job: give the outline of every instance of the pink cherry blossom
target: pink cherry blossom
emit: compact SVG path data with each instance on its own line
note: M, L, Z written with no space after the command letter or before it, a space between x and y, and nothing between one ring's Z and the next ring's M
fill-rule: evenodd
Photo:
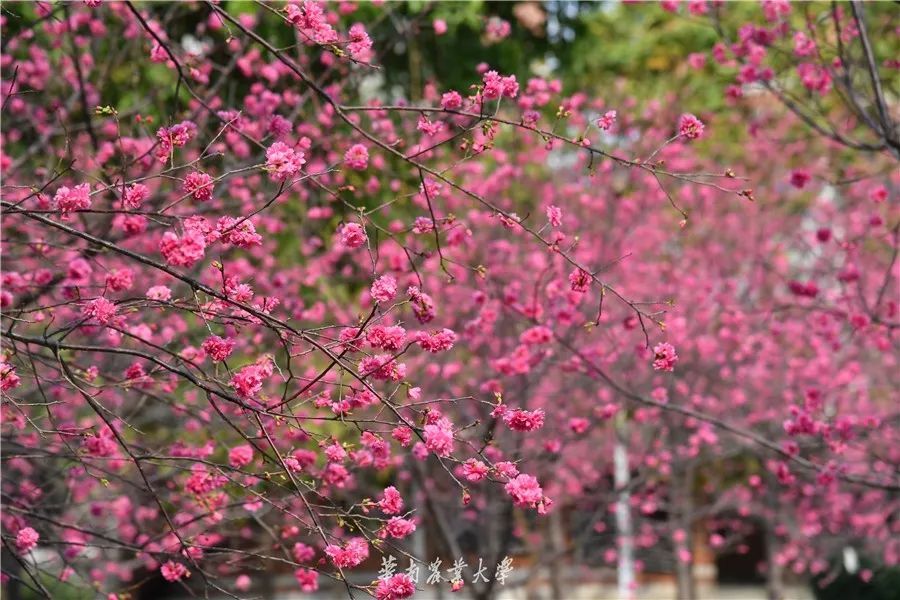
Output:
M241 468L249 465L253 457L253 450L251 446L247 444L243 444L229 449L229 464L235 468Z
M397 294L398 288L396 279L388 273L381 276L373 282L370 291L373 298L378 302L385 303L389 302L395 298Z
M306 162L304 152L292 148L283 142L278 141L269 146L266 152L266 169L274 181L286 181L297 174Z
M17 532L15 539L16 550L23 554L30 552L37 544L40 537L36 530L30 527L24 527Z
M53 200L63 217L74 211L85 210L91 207L90 188L90 184L84 183L71 187L63 186L58 189Z
M189 578L191 574L185 565L171 561L168 561L160 567L160 571L163 577L166 581L173 582L181 581L183 579Z
M82 313L86 318L101 324L108 324L117 313L117 308L116 304L103 297L98 297L86 303L82 311Z
M318 580L318 574L316 571L309 569L299 568L294 571L294 576L302 592L309 593L317 591L319 589Z
M380 580L377 585L375 591L375 596L376 600L402 600L406 598L412 597L416 590L416 586L410 577L405 573L397 573L388 578Z
M675 349L671 344L663 342L664 343L657 344L653 349L654 355L653 368L657 370L666 371L674 371L674 366L678 359Z
M341 546L334 544L330 544L325 547L324 552L335 566L343 568L353 567L359 564L368 557L369 553L368 543L362 538L358 537L353 537L345 545Z
M140 208L144 201L148 199L150 195L150 191L148 187L140 183L136 183L126 188L123 197L123 204L126 208L134 210Z
M360 170L364 170L368 167L369 155L367 148L362 144L355 144L347 150L344 156L344 161L351 169Z
M181 237L170 231L166 231L159 243L159 250L166 262L174 266L191 267L205 256L206 242L205 236L201 232L194 229L187 229Z
M204 351L209 355L212 360L217 361L223 361L232 353L236 345L235 341L227 338L222 338L218 336L211 336L204 341L202 346Z
M704 133L704 125L698 118L691 114L684 114L680 117L679 124L679 135L687 139L697 139Z
M351 222L343 225L340 230L340 243L350 249L358 248L366 244L367 238L365 229L358 223Z
M617 115L617 111L611 110L605 113L598 119L597 123L597 127L602 130L607 131L611 130L616 121Z
M213 186L213 179L206 173L196 171L188 174L185 179L184 184L184 191L192 196L196 200L203 202L207 201L212 198Z

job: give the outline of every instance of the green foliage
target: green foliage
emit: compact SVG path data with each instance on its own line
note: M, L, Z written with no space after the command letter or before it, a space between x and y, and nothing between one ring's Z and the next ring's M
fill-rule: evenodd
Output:
M38 577L42 586L49 592L49 597L55 600L91 600L97 596L87 586L86 582L81 581L77 581L77 575L72 578L69 582L61 582L58 578L47 573L41 572ZM35 600L42 599L46 596L38 593L29 587L20 585L17 597L23 600ZM24 581L31 586L33 583L26 575Z
M820 582L828 580L826 575L814 578L812 588L817 600L900 600L900 568L877 567L868 559L863 557L860 561L860 569L870 568L874 570L872 578L869 582L864 582L858 574L851 575L842 569L839 575L822 589L819 585Z

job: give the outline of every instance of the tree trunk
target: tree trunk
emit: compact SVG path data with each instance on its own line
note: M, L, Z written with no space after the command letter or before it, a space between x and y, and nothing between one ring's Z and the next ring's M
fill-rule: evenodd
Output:
M692 517L693 507L693 468L689 465L684 472L673 473L674 491L671 500L671 512L673 525L684 532L686 537L682 545L692 553L690 561L685 562L680 559L676 547L676 556L677 600L693 600L697 597L696 584L693 568L695 560L693 538L693 521Z
M617 416L616 425L616 442L614 450L614 481L617 492L616 513L616 524L619 543L618 552L617 577L618 596L620 600L631 600L634 596L634 584L635 578L633 528L630 507L630 470L628 462L627 445L627 423L625 414L621 413Z
M693 576L691 563L685 563L680 560L676 560L677 593L676 600L694 600L696 597L695 585Z
M768 600L784 600L783 568L776 562L776 555L778 551L778 543L776 535L768 523L765 523L765 538L767 567L766 571L767 585L767 596Z
M562 569L565 562L562 558L565 544L564 533L562 523L562 518L559 510L555 510L550 513L548 526L550 546L549 551L551 558L547 566L549 573L552 600L563 600Z

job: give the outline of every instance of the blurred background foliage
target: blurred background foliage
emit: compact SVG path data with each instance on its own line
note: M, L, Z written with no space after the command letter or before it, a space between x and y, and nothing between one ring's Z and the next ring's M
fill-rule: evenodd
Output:
M658 3L568 0L506 2L477 0L463 2L412 0L379 3L357 2L355 12L345 17L348 23L365 22L374 40L386 87L394 95L417 100L425 82L438 81L443 89L465 90L478 79L473 68L482 62L503 73L515 73L523 83L534 74L563 81L565 94L580 91L600 98L614 86L642 101L661 99L672 93L698 111L714 111L723 107L725 85L732 82L733 72L721 70L709 60L705 69L690 69L685 60L691 52L709 52L719 38L709 18L689 16L683 9L677 16L662 9ZM201 2L135 2L162 23L170 39L180 41L208 17L209 9ZM871 33L877 56L900 56L900 37L895 32L897 10L895 2L875 2L866 4L869 26L882 28ZM250 13L263 16L253 29L277 46L286 48L294 42L293 35L273 13L275 4L266 12L255 0L224 0L219 4L232 14ZM721 7L723 29L733 40L740 25L751 21L762 23L758 2L730 2ZM138 97L142 90L127 85L138 77L146 84L168 82L169 75L165 66L143 60L140 75L133 70L119 74L123 97ZM0 9L7 18L9 34L40 19L33 3L4 3ZM485 23L492 17L502 18L512 25L510 36L498 43L490 43L485 36ZM791 17L799 22L811 20L832 6L827 1L796 4ZM432 23L438 18L447 24L447 32L437 36ZM56 3L53 14L61 15L65 7ZM115 50L115 40L106 40L110 50ZM215 35L228 35L224 29Z

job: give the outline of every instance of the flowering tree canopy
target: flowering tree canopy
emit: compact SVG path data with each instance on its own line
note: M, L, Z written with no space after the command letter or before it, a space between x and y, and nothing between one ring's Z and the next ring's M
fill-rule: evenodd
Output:
M751 530L763 530L769 551L762 566L776 598L783 572L829 580L835 554L850 544L868 557L864 581L900 563L900 454L897 401L899 332L900 43L888 8L851 3L737 5L691 0L589 13L578 23L598 33L610 20L651 19L701 29L697 51L668 57L680 67L666 82L702 81L716 101L681 100L671 88L651 96L628 72L602 90L590 87L590 55L567 82L540 65L504 67L503 52L547 19L540 4L518 3L514 20L445 5L197 2L167 4L89 1L4 5L2 65L2 472L3 585L46 598L80 588L123 600L158 579L186 593L246 598L270 570L292 572L299 592L337 585L350 597L407 598L426 583L403 569L434 558L478 555L491 576L517 551L560 565L592 547L621 574L644 567L634 550L660 548L679 573L679 597L693 597L692 565L698 536L717 552L741 550ZM431 70L412 66L425 44L472 26L480 60ZM458 571L446 580L477 598L495 597L498 578L480 581ZM402 557L400 569L374 581L356 574L388 554ZM577 534L559 540L565 520ZM571 49L593 34L579 31Z

